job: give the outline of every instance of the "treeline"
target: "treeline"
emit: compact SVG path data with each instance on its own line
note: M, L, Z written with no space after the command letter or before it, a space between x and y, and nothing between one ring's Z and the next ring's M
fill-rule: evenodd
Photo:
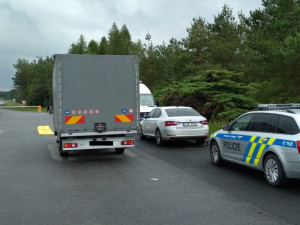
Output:
M221 12L215 17L212 23L207 22L204 18L194 18L191 24L187 29L187 37L180 40L172 39L159 45L154 45L150 34L146 35L144 44L141 40L134 42L125 24L120 29L114 22L107 37L103 36L99 41L95 40L86 41L84 35L80 35L78 41L70 46L67 53L74 54L131 55L138 55L140 59L140 78L154 93L155 97L163 105L191 105L208 118L221 119L229 119L247 110L252 109L259 103L269 103L300 102L300 96L300 35L300 0L262 0L262 8L250 12L247 18L241 11L236 19L229 5L224 5ZM53 57L48 57L44 59L40 58L32 62L22 59L14 65L17 70L14 80L17 95L17 99L26 99L29 104L51 104L51 80Z
M15 99L15 90L11 90L9 91L0 91L0 99L6 99L10 100Z

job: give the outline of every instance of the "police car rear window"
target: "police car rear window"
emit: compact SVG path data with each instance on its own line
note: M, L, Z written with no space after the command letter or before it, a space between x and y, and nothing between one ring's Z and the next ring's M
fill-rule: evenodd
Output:
M194 116L200 116L200 114L196 111L193 109L179 108L175 108L177 109L166 109L166 112L169 117L177 117Z
M292 117L284 116L279 116L277 126L277 133L288 134L292 134L290 135L296 134L300 132L299 129L298 125Z

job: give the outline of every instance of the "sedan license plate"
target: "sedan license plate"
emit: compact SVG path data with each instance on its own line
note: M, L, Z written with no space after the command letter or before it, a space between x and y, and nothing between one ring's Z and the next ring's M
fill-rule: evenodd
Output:
M183 125L184 127L197 126L197 123L193 122L187 122L183 123Z

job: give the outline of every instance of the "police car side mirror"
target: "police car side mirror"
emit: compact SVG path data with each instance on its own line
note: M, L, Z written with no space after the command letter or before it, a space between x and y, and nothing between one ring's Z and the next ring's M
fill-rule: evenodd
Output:
M221 128L225 131L229 131L230 130L230 126L227 124L225 125Z

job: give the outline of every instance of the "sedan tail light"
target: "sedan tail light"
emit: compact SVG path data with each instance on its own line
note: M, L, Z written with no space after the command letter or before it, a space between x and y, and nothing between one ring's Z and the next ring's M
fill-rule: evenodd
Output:
M206 120L201 121L199 122L204 125L208 125L208 121Z
M165 121L165 126L175 126L179 124L181 122L175 121Z
M300 141L297 141L296 143L297 145L298 152L300 155Z

